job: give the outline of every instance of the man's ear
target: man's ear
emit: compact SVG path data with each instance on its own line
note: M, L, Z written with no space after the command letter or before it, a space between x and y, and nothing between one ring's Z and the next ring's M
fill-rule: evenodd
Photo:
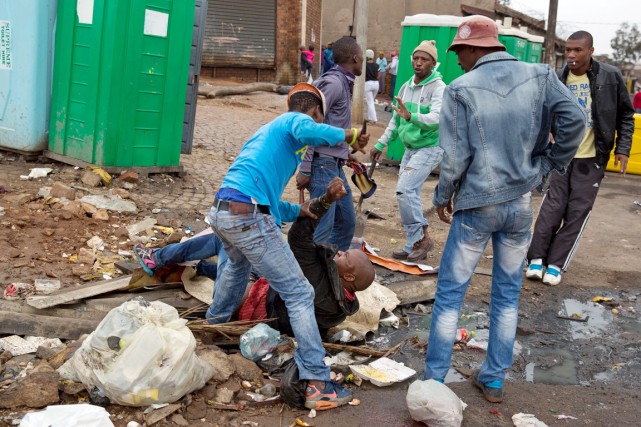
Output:
M340 277L345 281L348 282L354 282L355 280L355 276L353 273L349 272L345 273Z

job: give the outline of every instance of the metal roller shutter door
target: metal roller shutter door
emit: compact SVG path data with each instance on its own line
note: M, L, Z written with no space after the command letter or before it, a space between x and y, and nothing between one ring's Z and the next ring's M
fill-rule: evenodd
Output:
M202 65L208 66L225 67L274 68L275 67L276 0L209 0L205 37L203 48Z

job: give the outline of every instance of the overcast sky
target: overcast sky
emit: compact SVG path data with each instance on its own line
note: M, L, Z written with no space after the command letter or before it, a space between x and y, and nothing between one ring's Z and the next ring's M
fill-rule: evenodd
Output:
M565 38L574 31L583 30L590 32L594 38L595 54L611 54L610 42L622 22L636 23L641 31L641 0L558 0L557 23L557 35ZM547 19L549 0L511 0L510 7L542 19Z

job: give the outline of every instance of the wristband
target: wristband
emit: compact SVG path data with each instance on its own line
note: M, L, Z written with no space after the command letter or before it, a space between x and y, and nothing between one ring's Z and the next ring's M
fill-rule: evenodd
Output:
M310 177L311 175L310 173L306 173L306 172L299 171L300 174L306 177Z
M348 143L349 146L353 146L356 141L358 137L358 130L355 128L351 128L351 129L353 133L353 137L351 141L351 142Z
M319 198L319 200L320 202L323 207L323 208L328 209L331 205L331 203L326 202L325 197L324 195Z

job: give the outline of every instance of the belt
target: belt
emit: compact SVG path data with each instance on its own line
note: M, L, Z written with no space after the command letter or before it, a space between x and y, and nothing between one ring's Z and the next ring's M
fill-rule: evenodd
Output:
M334 160L343 160L341 159L328 154L321 153L315 152L314 155L314 157L331 159Z
M236 215L254 214L258 212L263 214L270 215L269 206L235 201L223 201L215 198L213 206L217 209L221 211L226 211Z

